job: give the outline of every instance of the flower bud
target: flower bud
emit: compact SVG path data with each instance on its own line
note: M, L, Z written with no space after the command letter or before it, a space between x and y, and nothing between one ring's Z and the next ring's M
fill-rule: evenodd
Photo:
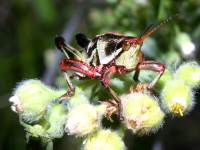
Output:
M20 118L20 124L24 127L27 132L27 135L32 137L39 138L45 143L43 144L47 144L48 141L55 138L59 138L63 136L64 132L64 126L67 116L67 109L65 105L56 103L52 103L48 105L47 110L43 119L42 117L39 122L36 124L32 125L28 124L22 120L21 115Z
M16 112L21 114L20 115L24 120L30 123L36 121L38 121L44 114L48 103L53 100L65 93L65 91L63 90L54 90L49 87L45 85L40 81L31 79L31 80L24 81L20 83L14 91L13 94L15 96L13 96L8 100L13 103L12 104L11 109Z
M78 136L83 136L91 133L96 131L100 126L101 121L103 113L106 111L106 107L104 107L100 108L99 106L97 107L94 106L89 104L83 104L75 107L69 112L66 123L65 127L65 131L69 134L75 134Z
M188 62L184 64L180 65L180 66L177 70L175 76L176 74L176 77L182 80L187 84L193 87L195 87L199 85L200 85L200 66L196 63L198 62L194 62L194 61L192 62Z
M46 130L46 126L48 126L47 124L49 123L44 120L43 121L42 123L33 125L30 125L26 123L22 120L21 121L21 116L20 118L20 123L24 128L25 132L26 130L27 137L28 139L26 140L29 140L29 137L41 138L42 137L47 137Z
M117 133L107 129L108 130L103 129L98 131L92 135L88 136L86 140L84 141L83 146L83 150L126 150L125 145L122 139Z
M50 126L49 127L47 131L48 136L52 138L59 138L63 136L64 132L64 125L66 121L67 117L67 110L66 106L65 106L62 104L52 104L54 103L50 104L51 105L46 108L48 108L47 110L46 119L48 122Z
M182 116L192 108L193 103L192 92L189 86L185 84L185 82L181 80L177 79L173 79L175 80L168 81L165 85L163 89L161 94L162 98L162 104L166 111L178 116Z
M156 84L155 88L159 90L161 90L166 82L170 80L172 80L173 77L171 72L167 69L166 68L163 74L160 78Z
M134 92L126 95L121 96L122 103L122 107L124 119L125 124L128 129L130 129L135 133L139 135L142 135L147 134L151 132L156 132L158 129L162 124L164 116L164 114L160 108L155 98L145 94L139 93Z
M70 110L71 109L72 109L77 106L83 104L89 104L89 100L88 99L84 93L82 88L76 87L74 95L69 99L71 100L67 100L67 104Z

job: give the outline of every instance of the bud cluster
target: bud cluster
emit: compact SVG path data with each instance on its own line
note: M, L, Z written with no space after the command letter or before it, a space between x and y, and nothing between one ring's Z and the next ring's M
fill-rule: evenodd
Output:
M25 128L28 136L39 138L46 144L50 141L56 138L61 138L64 134L73 135L84 139L82 146L82 150L108 150L126 150L122 135L119 132L109 129L103 125L102 121L106 116L112 125L112 117L114 113L122 117L121 122L122 126L119 126L119 130L124 132L123 128L131 130L135 134L140 136L148 134L155 133L162 126L166 114L170 114L181 117L191 110L194 104L193 89L200 85L200 66L195 62L189 62L179 66L175 73L167 69L156 85L154 91L148 91L147 84L139 83L131 86L129 91L123 91L124 82L117 78L111 81L114 87L123 93L120 97L121 100L120 105L114 100L105 101L94 105L94 102L88 100L92 98L92 96L87 95L83 87L77 84L74 95L64 101L59 102L59 98L67 91L53 89L45 85L40 80L29 80L21 82L14 91L12 96L9 100L12 104L11 109L19 115L21 125ZM160 97L154 95L156 91L159 95ZM93 93L92 88L90 93Z
M200 66L195 62L188 62L179 66L179 68L174 72L176 73L171 73L170 78L170 79L165 80L165 81L162 87L161 94L161 99L162 105L164 109L167 113L172 113L173 115L182 117L183 116L193 108L194 102L193 93L193 89L200 85Z

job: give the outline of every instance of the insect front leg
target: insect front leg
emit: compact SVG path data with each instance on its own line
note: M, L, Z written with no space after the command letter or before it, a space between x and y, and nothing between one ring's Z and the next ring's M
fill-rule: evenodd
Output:
M64 72L63 73L63 74L69 88L65 94L60 97L59 98L60 103L61 102L68 99L72 96L74 95L75 89L75 88L70 79L66 71Z
M127 70L124 66L113 66L111 67L110 67L106 69L102 69L103 71L101 79L101 81L103 85L108 91L118 105L118 113L120 120L123 120L124 119L122 115L122 111L123 111L122 109L121 100L114 90L112 90L112 89L109 85L110 78L112 74L117 74L115 73L122 74L124 73L128 71Z
M69 71L75 71L76 73L80 73L88 77L93 78L100 76L100 75L96 69L96 68L93 67L79 60L63 59L62 59L59 65L60 70L63 72L64 72L64 76L66 80L69 87L69 89L64 95L60 97L60 101L65 100L63 99L68 99L72 96L74 95L75 89L75 88L71 82L70 78L66 72Z
M144 61L138 65L138 69L141 70L151 70L157 72L158 72L158 74L153 81L149 84L147 88L150 89L152 89L160 78L161 77L165 70L165 66L162 64L158 62L154 61Z

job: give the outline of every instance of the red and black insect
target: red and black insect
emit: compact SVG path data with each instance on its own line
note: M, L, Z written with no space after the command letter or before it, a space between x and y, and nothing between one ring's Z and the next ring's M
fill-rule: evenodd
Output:
M63 37L56 37L55 42L57 48L64 52L67 58L66 59L62 59L59 66L62 72L64 73L69 89L63 97L70 96L74 93L75 88L70 81L67 71L74 71L79 76L84 77L95 78L99 79L104 87L108 90L111 95L118 103L120 111L121 104L120 100L117 94L111 89L109 85L110 77L113 74L122 74L130 72L135 70L134 80L138 80L140 70L151 70L159 73L157 76L152 82L148 84L148 89L152 89L163 73L165 69L164 65L158 62L154 61L145 60L142 52L141 47L145 39L160 28L164 24L168 22L171 18L163 21L157 25L151 25L141 36L137 37L127 36L122 34L116 33L107 33L99 35L92 39L87 38L84 34L77 34L76 39L79 46L86 50L82 52L87 54L83 55L81 51L76 49L65 43Z

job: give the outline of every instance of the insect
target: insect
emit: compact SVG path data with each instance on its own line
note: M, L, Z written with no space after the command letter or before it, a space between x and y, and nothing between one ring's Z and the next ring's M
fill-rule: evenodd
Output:
M55 43L58 49L64 52L67 58L61 60L59 66L61 71L63 72L69 88L65 95L63 95L64 98L69 97L73 94L75 89L73 85L70 80L69 75L65 72L70 71L74 71L77 76L84 77L95 78L100 80L102 84L108 91L117 103L120 111L121 103L120 99L113 89L109 86L109 82L111 75L116 74L122 74L130 72L135 70L134 80L138 80L140 70L150 70L154 71L158 73L154 80L148 84L147 89L151 90L155 85L164 72L165 68L164 64L154 61L145 60L141 48L144 41L149 36L156 31L162 26L171 20L173 18L169 18L156 25L151 25L138 37L127 36L122 34L109 32L101 35L98 35L92 39L87 38L84 34L80 33L76 35L76 39L79 46L83 48L86 55L83 55L81 51L76 49L65 43L64 38L60 37L55 37Z

